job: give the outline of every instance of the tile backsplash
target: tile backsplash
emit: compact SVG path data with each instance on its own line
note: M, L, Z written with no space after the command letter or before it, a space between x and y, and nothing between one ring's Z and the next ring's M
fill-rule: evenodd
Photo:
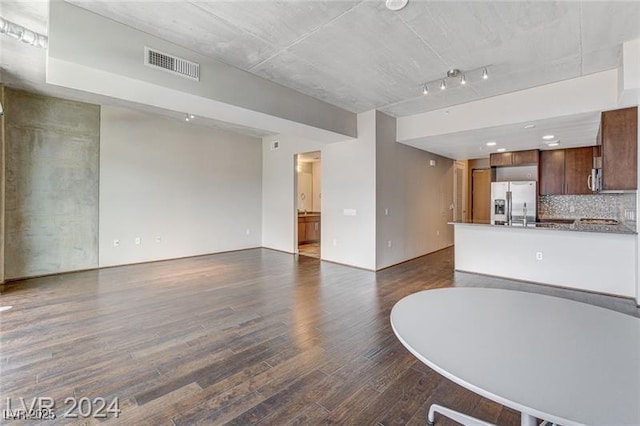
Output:
M541 219L558 218L568 219L581 218L597 218L616 219L635 230L636 228L636 192L611 194L577 195L558 195L542 196L538 197L538 217Z

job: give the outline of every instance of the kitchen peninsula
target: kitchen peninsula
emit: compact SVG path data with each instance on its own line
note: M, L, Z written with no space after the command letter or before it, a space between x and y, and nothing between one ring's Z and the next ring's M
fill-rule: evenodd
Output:
M455 223L455 266L456 270L596 292L628 297L636 297L635 256L636 232L624 226L561 224L550 226L535 224L526 227L480 224Z

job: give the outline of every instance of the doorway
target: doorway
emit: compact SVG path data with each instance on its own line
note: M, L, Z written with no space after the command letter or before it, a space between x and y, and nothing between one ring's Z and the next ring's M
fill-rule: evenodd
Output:
M472 169L472 222L488 224L490 221L490 215L491 169Z
M314 151L296 155L296 178L297 182L296 199L297 214L296 223L297 234L298 254L311 257L320 258L321 248L321 151Z

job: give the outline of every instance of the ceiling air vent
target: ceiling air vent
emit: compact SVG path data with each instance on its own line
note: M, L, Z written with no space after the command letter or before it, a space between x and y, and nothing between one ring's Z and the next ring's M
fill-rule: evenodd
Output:
M188 78L199 81L199 64L174 56L146 47L145 48L145 65L161 69Z

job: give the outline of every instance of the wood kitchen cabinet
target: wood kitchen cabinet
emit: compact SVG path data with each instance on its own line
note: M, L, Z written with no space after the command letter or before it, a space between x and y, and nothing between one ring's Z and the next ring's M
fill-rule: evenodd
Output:
M547 150L540 152L539 179L539 191L540 195L559 195L564 194L565 159L565 149L558 149L556 150Z
M319 242L320 238L320 215L314 214L315 215L303 216L298 216L298 244L314 243Z
M593 163L594 147L581 147L579 148L559 149L542 151L540 154L540 162L539 177L540 195L569 195L592 194L592 190L588 187L588 179L591 174Z
M504 152L502 153L494 153L490 154L490 166L492 167L509 166L513 165L513 156L511 152Z
M602 190L637 190L637 164L638 112L637 107L602 112L600 131L598 135L598 142L601 146L602 166Z
M583 147L577 148L566 149L565 158L565 193L574 195L589 194L594 193L589 187L589 180L593 166L593 147Z
M518 151L498 153L494 153L490 154L490 166L493 167L512 166L535 165L539 162L539 150L526 150L524 151Z
M308 242L318 242L320 238L320 221L319 216L313 220L306 223L306 237Z
M298 216L298 244L300 244L306 241L306 227L305 218L301 216Z

